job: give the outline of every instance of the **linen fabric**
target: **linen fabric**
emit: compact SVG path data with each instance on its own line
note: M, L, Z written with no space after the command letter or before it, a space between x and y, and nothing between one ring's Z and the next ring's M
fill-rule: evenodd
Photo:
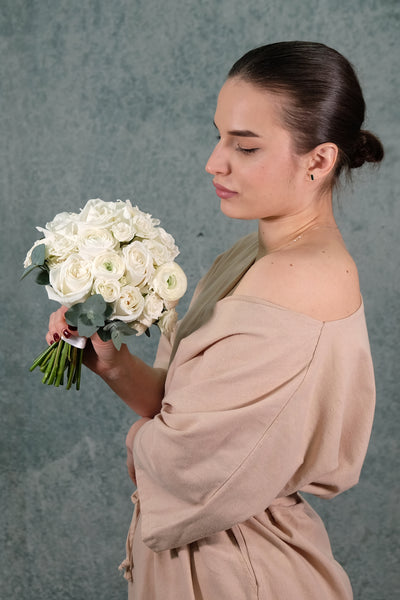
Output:
M198 287L190 308L173 341L162 339L155 365L169 366L161 412L137 432L133 448L137 479L136 508L127 543L127 575L133 579L129 584L129 598L137 600L351 600L351 586L346 574L333 557L325 527L311 506L298 494L302 490L329 499L357 483L370 436L375 400L374 378L363 304L354 314L342 320L323 322L255 297L229 295L254 260L257 247L257 236L248 236L219 258Z

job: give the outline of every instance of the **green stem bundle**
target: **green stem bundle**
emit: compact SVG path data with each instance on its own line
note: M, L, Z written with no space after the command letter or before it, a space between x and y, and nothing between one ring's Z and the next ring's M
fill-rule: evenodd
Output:
M47 347L34 361L30 369L31 372L38 366L43 374L42 383L49 385L53 385L57 387L64 384L64 374L67 370L67 380L66 389L68 390L74 385L78 391L80 386L83 350L75 347L62 340L61 340Z

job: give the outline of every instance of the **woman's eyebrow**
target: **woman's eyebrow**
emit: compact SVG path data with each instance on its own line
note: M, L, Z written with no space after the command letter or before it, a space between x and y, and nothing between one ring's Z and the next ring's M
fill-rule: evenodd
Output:
M232 131L228 131L228 134L232 136L243 137L247 137L260 138L261 136L250 130L230 130ZM214 125L218 130L218 128L214 121Z

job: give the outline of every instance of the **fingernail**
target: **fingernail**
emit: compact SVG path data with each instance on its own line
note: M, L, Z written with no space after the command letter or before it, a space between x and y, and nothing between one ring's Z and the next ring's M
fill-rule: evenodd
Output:
M53 336L53 338L55 342L59 341L60 337L58 333L55 333Z
M71 337L71 332L67 329L66 328L63 332L63 336L67 338Z

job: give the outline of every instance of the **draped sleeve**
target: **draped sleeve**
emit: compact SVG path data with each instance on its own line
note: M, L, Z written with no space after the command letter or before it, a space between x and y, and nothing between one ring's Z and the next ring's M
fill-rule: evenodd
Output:
M333 326L255 298L231 296L218 301L208 322L180 342L169 369L161 413L139 430L133 448L141 510L143 542L155 551L175 548L233 526L266 509L275 498L303 488L324 495L332 495L356 483L366 450L372 421L373 382L363 310Z

